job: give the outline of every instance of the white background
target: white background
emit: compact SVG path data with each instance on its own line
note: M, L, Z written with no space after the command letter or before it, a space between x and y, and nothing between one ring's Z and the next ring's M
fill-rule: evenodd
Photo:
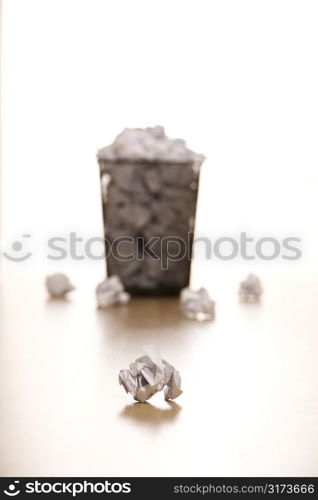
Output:
M317 255L316 223L318 178L317 171L318 150L316 144L318 130L317 7L316 1L196 1L178 0L162 2L110 0L3 0L3 102L2 116L3 132L3 218L4 249L26 232L32 235L33 264L50 265L45 260L45 244L47 237L73 230L86 237L102 234L98 170L95 157L96 149L110 143L125 126L164 125L170 137L184 137L193 149L206 155L207 159L203 169L197 227L198 235L237 237L239 232L248 231L254 237L295 235L303 238L303 259L300 265L311 268L311 258ZM281 260L276 266L287 267ZM94 263L97 270L102 263Z

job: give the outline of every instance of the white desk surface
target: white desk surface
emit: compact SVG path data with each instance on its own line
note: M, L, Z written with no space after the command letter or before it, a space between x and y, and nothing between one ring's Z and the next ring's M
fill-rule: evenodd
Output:
M217 316L214 322L201 324L184 319L180 314L177 299L135 299L129 305L102 311L96 310L94 292L96 276L76 278L77 289L66 302L48 301L43 286L43 274L10 267L3 269L1 275L0 408L1 475L133 475L227 476L234 475L318 475L318 275L304 272L273 272L262 275L265 292L261 305L241 305L237 299L237 273L217 273L210 289L217 302ZM176 366L182 374L184 395L168 405L159 393L147 404L136 404L117 382L118 371L141 354L141 345L148 342L158 344L164 357Z

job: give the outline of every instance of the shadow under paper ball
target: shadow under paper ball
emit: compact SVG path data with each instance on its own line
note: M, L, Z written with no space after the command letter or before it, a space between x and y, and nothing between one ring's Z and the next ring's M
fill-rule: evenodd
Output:
M120 413L119 416L123 418L131 420L139 424L145 425L143 424L149 425L153 427L158 427L164 424L174 421L177 417L182 408L182 407L173 401L167 402L168 407L165 409L157 407L149 403L141 403L137 402L130 405L126 405Z

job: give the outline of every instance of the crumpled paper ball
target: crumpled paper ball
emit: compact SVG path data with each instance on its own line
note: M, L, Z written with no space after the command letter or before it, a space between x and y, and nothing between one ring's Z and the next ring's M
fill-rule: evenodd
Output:
M246 279L246 280L241 282L240 285L239 294L242 301L247 302L258 302L263 291L260 280L257 276L253 274L249 274Z
M210 297L208 293L205 288L201 287L201 288L197 290L193 290L189 288L185 288L181 291L180 298L181 309L187 318L191 319L195 319L199 321L213 320L215 316L215 303Z
M176 398L183 392L181 389L181 376L177 370L160 356L158 349L155 345L145 345L143 348L144 355L134 361L136 362L131 363L129 369L124 369L119 371L119 382L124 388L126 392L131 394L137 402L145 402L158 392L164 389L164 396L165 400L171 400Z
M46 287L48 292L52 298L64 298L67 293L75 289L75 288L71 283L69 279L65 274L61 273L56 273L46 277Z
M97 286L96 292L97 304L99 308L106 308L113 305L118 304L123 304L127 303L130 299L130 294L126 293L123 285L120 279L116 274L106 279Z

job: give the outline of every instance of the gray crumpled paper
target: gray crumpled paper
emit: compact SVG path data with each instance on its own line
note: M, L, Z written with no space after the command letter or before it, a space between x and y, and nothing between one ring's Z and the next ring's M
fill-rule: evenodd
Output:
M106 308L113 305L118 304L126 304L130 299L130 294L126 293L123 285L120 279L116 274L106 279L97 286L96 292L97 304L99 308Z
M180 139L171 139L166 136L163 126L156 126L154 127L148 127L144 129L138 128L125 128L122 133L118 135L112 144L103 148L98 151L98 158L101 160L106 160L111 162L127 160L140 161L174 163L196 163L201 165L205 158L203 155L194 152L188 148L184 140Z
M119 382L124 388L126 392L132 394L135 400L140 402L144 402L151 398L156 393L160 391L164 388L164 394L165 400L175 399L182 394L181 385L181 377L178 371L166 361L162 359L157 347L154 345L145 345L142 349L145 355L135 360L135 362L131 363L129 369L120 370L119 375Z
M184 288L181 292L180 297L180 301L181 309L187 318L191 319L195 319L199 321L213 320L215 316L215 303L210 297L206 289L202 287L197 290L193 290L189 288Z
M262 288L261 283L258 277L253 274L249 274L246 279L246 280L241 282L240 285L239 294L242 301L247 302L257 302L262 294Z
M47 290L51 297L56 298L64 298L67 293L75 289L75 288L71 283L69 279L65 274L61 273L56 273L46 277L46 286Z

